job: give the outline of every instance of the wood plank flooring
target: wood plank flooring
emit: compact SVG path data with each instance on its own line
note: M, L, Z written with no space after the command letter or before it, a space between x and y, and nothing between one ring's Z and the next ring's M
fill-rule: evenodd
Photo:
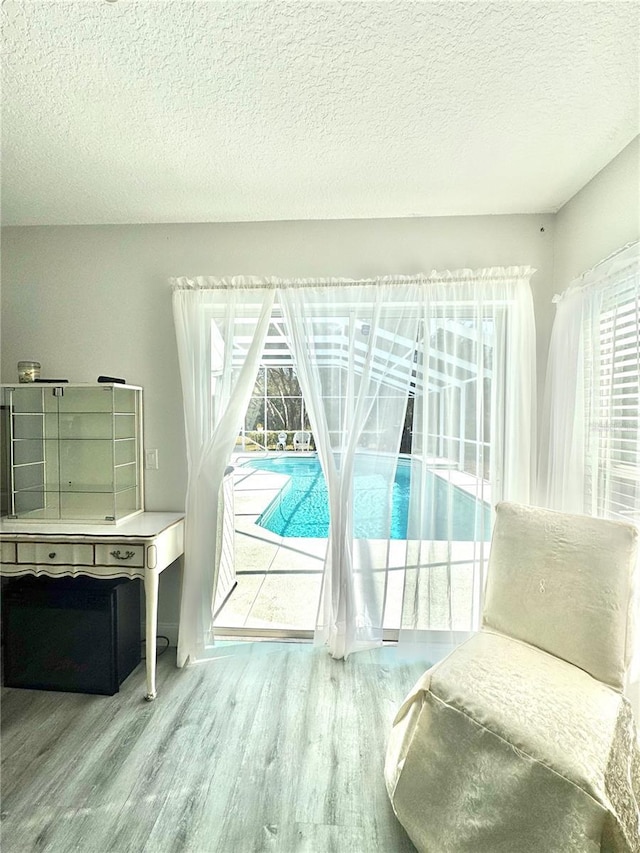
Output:
M181 670L175 668L175 648L158 659L158 700L144 702L144 670L140 665L113 697L8 689L2 689L1 844L3 853L69 853L179 853L410 853L414 848L395 818L386 795L382 769L387 738L394 712L425 667L399 661L393 646L354 655L346 662L332 660L326 651L308 644L260 642L221 646L219 659Z

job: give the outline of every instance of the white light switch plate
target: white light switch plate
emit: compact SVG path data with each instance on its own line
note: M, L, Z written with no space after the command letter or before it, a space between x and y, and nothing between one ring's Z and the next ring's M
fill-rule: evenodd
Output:
M148 470L158 470L158 449L149 449L145 451L145 468Z

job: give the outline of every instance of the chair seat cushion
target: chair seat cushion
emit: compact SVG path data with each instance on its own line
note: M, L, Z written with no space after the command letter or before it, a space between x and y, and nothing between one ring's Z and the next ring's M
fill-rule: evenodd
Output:
M574 666L535 647L494 632L482 630L423 676L402 706L396 718L388 750L385 771L388 790L397 815L420 851L467 853L568 853L572 851L640 851L640 760L629 703L621 694Z

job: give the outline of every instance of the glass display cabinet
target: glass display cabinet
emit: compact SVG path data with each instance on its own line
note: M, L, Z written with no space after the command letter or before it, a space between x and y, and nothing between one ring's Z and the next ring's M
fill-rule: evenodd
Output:
M142 419L142 391L141 387L119 384L52 384L35 382L2 386L2 514L9 518L24 521L72 521L114 524L143 511Z

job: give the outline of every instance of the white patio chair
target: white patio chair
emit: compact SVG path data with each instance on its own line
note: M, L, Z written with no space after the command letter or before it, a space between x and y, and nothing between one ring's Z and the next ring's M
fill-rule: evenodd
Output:
M294 433L293 440L293 446L294 450L304 450L308 451L310 449L311 433L307 431L299 431Z
M287 438L287 432L281 431L278 435L277 443L276 446L276 450L286 450Z

